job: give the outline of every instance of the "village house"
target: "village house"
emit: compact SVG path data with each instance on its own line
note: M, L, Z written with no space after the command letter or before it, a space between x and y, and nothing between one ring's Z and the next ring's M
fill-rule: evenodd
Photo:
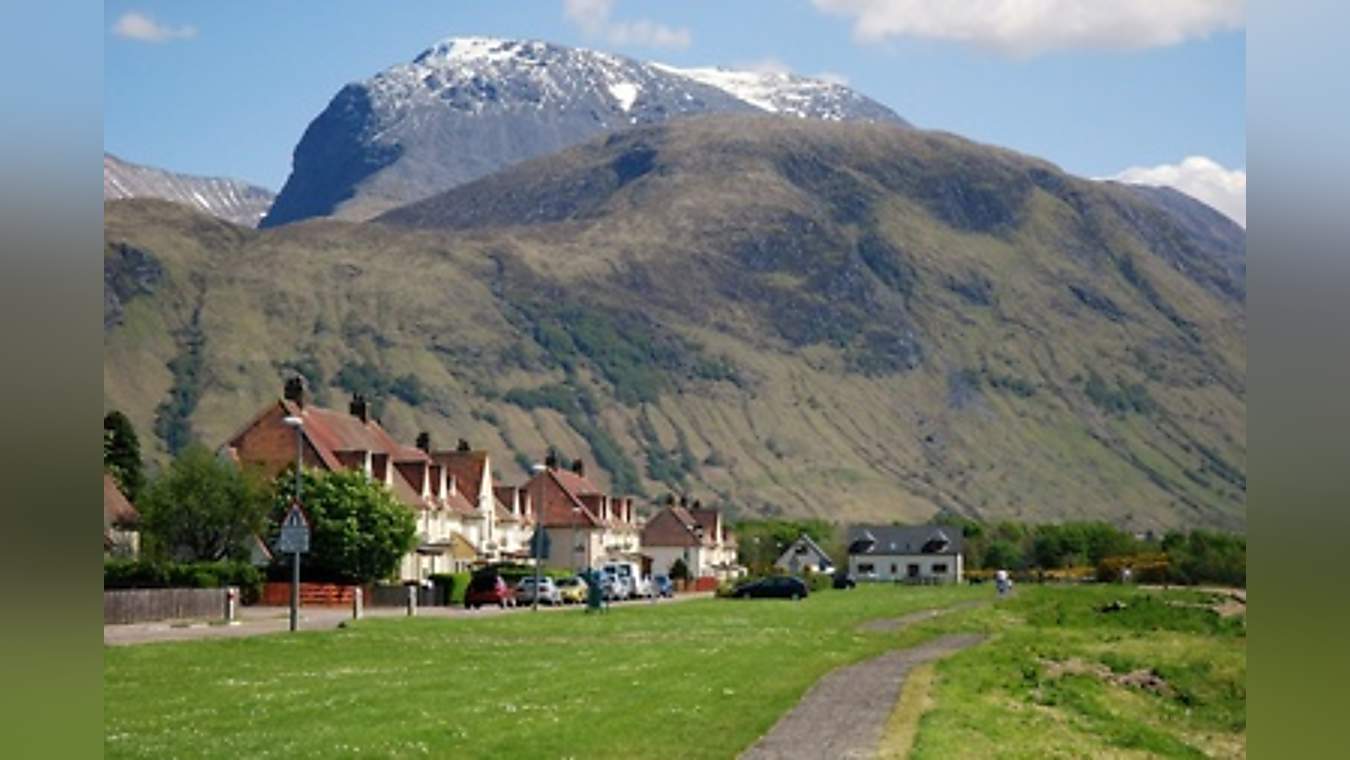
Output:
M893 581L911 583L961 583L963 576L962 531L958 528L935 525L907 526L872 526L864 525L851 528L848 535L849 547L849 572L857 580Z
M691 504L683 497L677 505L671 496L661 511L646 521L641 532L641 551L652 559L651 573L658 575L669 575L670 569L676 560L683 560L692 578L713 577L723 580L738 577L744 570L737 562L737 546L734 536L724 523L720 510L702 507L698 501Z
M535 519L549 536L549 551L544 563L551 567L569 569L594 568L608 561L625 559L642 563L638 527L632 499L607 494L586 477L584 462L578 458L570 470L560 468L557 458L551 454L523 488L535 511Z
M258 465L271 478L294 464L297 454L296 431L284 422L288 416L301 418L301 454L306 467L327 471L357 470L388 487L397 500L415 513L418 529L418 546L401 561L400 576L403 580L421 580L432 574L465 569L480 556L481 547L464 534L474 528L482 535L484 518L479 483L469 484L474 490L462 494L455 472L430 454L429 436L418 436L419 447L406 447L396 442L371 415L367 401L360 394L352 398L347 414L310 404L302 382L295 377L287 382L282 398L266 406L224 445L223 453L238 463ZM494 509L489 487L487 509Z
M106 557L133 558L138 556L140 547L139 530L140 515L122 492L112 475L106 472L103 476L104 553Z
M791 543L773 565L790 574L811 573L833 573L835 564L825 551L809 536L804 533Z

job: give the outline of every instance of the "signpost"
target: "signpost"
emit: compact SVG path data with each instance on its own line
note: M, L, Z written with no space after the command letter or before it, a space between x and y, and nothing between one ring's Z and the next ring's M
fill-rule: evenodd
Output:
M530 539L531 553L535 561L534 584L532 602L532 609L537 612L540 589L540 576L542 559L550 554L550 539L544 527L539 525Z
M290 600L290 630L295 632L298 628L300 565L300 554L309 552L310 538L310 527L298 500L292 500L291 507L282 523L278 545L278 550L284 553L290 553L292 557L292 576Z

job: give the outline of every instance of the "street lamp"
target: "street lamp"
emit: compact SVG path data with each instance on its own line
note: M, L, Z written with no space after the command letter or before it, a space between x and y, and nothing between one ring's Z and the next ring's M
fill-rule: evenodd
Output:
M288 416L283 419L284 424L294 429L296 434L296 447L297 455L295 468L294 499L296 504L300 504L301 494L301 473L303 462L303 436L304 420L298 416ZM292 552L292 578L290 598L289 630L293 632L298 629L299 592L300 574L300 552Z

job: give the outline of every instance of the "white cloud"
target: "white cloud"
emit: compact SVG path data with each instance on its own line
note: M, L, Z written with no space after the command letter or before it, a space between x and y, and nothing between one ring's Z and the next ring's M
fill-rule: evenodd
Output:
M1151 167L1131 167L1109 178L1126 183L1172 187L1209 205L1246 228L1246 169L1227 169L1211 159L1200 156L1190 156L1178 164L1167 164Z
M196 36L197 29L192 25L172 26L159 23L148 15L134 11L123 13L113 25L112 32L121 38L145 42L158 43L178 39L189 39Z
M675 28L645 19L630 21L615 21L611 18L616 0L564 0L564 16L572 23L578 26L587 36L602 39L616 46L628 46L679 49L688 47L693 40L688 28Z
M837 72L829 71L822 71L814 76L814 78L828 83L843 86L849 85L849 78L845 75Z
M893 37L918 37L961 43L1021 57L1057 50L1082 49L1126 50L1171 45L1219 31L1245 26L1245 0L812 0L819 10L853 19L853 37L863 43L877 43Z

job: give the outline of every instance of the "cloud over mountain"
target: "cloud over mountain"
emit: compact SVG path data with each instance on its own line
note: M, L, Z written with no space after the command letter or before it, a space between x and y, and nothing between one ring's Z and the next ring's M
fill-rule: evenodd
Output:
M851 18L856 40L873 44L893 38L915 37L967 44L1019 57L1069 49L1125 50L1172 45L1219 31L1243 27L1245 20L1244 0L1128 0L1124 2L1100 2L1096 0L963 0L959 2L930 2L926 0L813 0L814 5L824 12Z
M111 29L114 34L125 39L144 42L159 43L177 39L189 39L196 36L198 30L192 25L174 26L158 22L149 15L135 11L129 11L120 16Z
M1246 222L1246 175L1244 169L1227 169L1211 159L1201 156L1191 156L1176 164L1165 164L1152 167L1130 167L1109 178L1131 184L1172 187L1205 203L1232 219L1245 228Z

